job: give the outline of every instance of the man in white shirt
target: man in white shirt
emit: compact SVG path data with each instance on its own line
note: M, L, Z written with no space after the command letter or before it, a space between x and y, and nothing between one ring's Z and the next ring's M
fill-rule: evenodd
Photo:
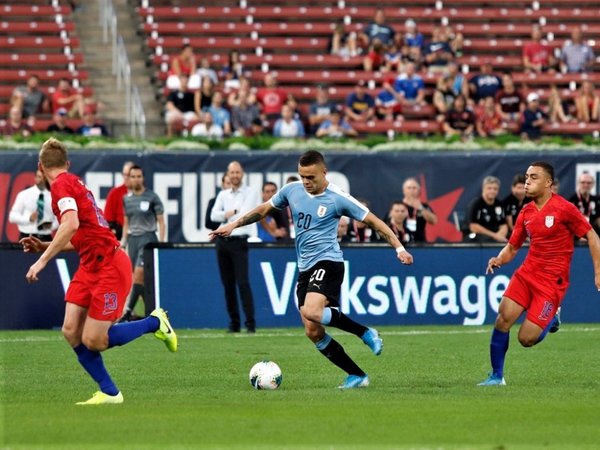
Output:
M230 317L229 332L240 332L241 322L237 297L237 289L239 289L242 305L246 319L245 323L248 333L254 333L256 329L253 297L249 281L248 270L248 238L257 236L256 223L235 229L228 237L216 237L217 257L221 279L224 288L227 311ZM220 190L211 213L211 220L223 224L235 221L244 213L261 204L258 190L242 185L243 169L239 162L233 161L228 165L227 174L232 188Z
M52 241L52 231L58 228L58 222L52 211L51 204L51 195L45 184L42 173L37 169L35 176L35 185L28 188L18 193L9 214L9 222L13 223L17 225L20 233L19 239L26 237L33 236L43 241Z

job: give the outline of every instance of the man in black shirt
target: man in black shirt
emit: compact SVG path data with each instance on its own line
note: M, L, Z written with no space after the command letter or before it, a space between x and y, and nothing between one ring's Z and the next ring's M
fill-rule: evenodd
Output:
M508 228L510 234L514 227L518 214L526 202L530 200L525 198L525 176L522 174L516 174L513 179L511 187L511 193L502 201L506 218L506 221Z
M593 176L588 172L584 172L579 176L577 192L568 200L575 205L587 219L589 223L593 226L597 233L600 232L600 197L591 194L595 181Z
M473 242L507 242L507 234L508 230L503 206L497 197L500 187L500 180L493 176L486 176L483 181L482 186L482 195L474 200L470 205L468 218L469 224L469 239Z

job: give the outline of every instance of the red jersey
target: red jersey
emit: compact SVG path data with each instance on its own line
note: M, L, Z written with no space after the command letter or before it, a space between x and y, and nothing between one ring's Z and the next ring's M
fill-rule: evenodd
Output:
M535 64L540 64L545 67L549 66L550 56L550 51L547 46L539 42L533 41L524 45L523 50L523 56L527 57L530 63Z
M509 241L511 245L517 249L521 247L527 237L530 237L530 249L523 264L519 269L537 278L561 278L567 283L569 278L569 268L574 248L574 237L583 237L591 228L590 224L576 207L561 196L554 194L539 212L533 201L526 204L518 215L514 230Z
M99 270L104 264L112 258L119 243L109 228L101 210L96 204L93 195L80 178L75 175L66 172L60 174L51 186L53 212L60 222L64 213L71 210L76 211L79 219L79 228L70 241L79 253L80 259L80 265L87 270L93 272Z
M59 101L61 99L65 99L73 95L71 91L64 92L57 89L52 95L52 112L55 113L61 108L65 108L68 112L73 106L76 100L72 100L70 103L60 104Z
M281 89L277 88L267 88L266 87L258 89L256 97L262 106L262 113L267 114L279 114L283 106L287 100L287 95L285 91Z
M104 212L105 219L109 222L115 222L122 226L124 222L124 210L123 197L127 194L128 190L127 186L124 184L110 190L107 197Z

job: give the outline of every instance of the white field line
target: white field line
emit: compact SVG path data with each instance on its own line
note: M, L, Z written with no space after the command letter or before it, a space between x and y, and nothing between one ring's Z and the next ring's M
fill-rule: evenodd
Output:
M178 333L178 339L207 339L244 338L253 339L259 337L300 337L304 335L299 328L297 332L293 332L282 331L278 332L270 331L264 331L259 330L256 334L249 334L242 332L238 334L229 334L222 331L207 331L191 334L184 334L190 330ZM471 328L467 327L459 330L412 330L403 331L397 330L382 331L382 336L408 336L431 335L456 335L479 334L488 334L491 330L491 326L488 328ZM58 331L56 336L30 336L10 338L0 338L0 344L9 343L26 343L63 341L63 339ZM577 333L600 332L600 326L590 326L588 327L565 327L561 328L560 333ZM332 330L334 334L343 334L336 330Z

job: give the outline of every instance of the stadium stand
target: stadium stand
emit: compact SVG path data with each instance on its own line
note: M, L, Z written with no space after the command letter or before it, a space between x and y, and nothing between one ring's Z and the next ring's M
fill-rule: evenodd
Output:
M94 95L88 82L89 74L86 70L82 70L83 56L80 50L80 41L76 34L75 26L72 20L72 9L68 2L61 0L46 1L42 0L29 0L21 2L11 2L0 6L0 128L4 125L10 106L11 97L16 87L25 85L31 74L39 77L41 90L50 98L54 92L59 79L66 78L74 90L90 100ZM29 122L34 131L44 131L52 123L50 109L36 114L35 119ZM69 119L69 126L76 128L81 124L81 119Z
M453 32L464 35L462 54L455 59L467 78L486 62L491 63L495 72L510 71L518 88L525 92L536 92L542 100L547 99L552 85L557 87L564 101L569 101L582 81L600 82L600 75L595 72L584 74L564 74L559 71L537 74L525 73L522 64L522 47L530 39L532 24L541 24L545 43L556 55L570 35L573 26L580 26L589 45L596 50L600 32L600 9L594 1L584 0L499 1L445 0L419 2L415 0L387 0L372 2L366 0L249 1L229 2L221 6L199 6L194 1L141 0L138 10L151 54L150 59L157 69L156 78L164 96L169 90L163 86L167 76L169 58L186 43L196 49L197 57L207 56L214 67L224 66L230 49L238 49L246 74L254 86L259 86L265 72L270 72L277 76L278 83L301 104L301 109L314 98L316 84L327 83L330 99L340 102L352 91L352 86L360 79L367 81L371 95L375 95L388 73L362 71L362 56L344 57L328 54L329 40L335 24L344 21L347 32L360 33L373 16L376 7L383 7L387 21L400 33L407 18L418 20L418 29L427 39L434 27L452 27ZM440 130L432 106L403 109L403 119L393 122L377 121L355 126L359 132L385 132L391 128L398 132L430 133ZM584 135L600 128L597 123L585 124L570 123L548 124L545 131L550 134ZM423 69L420 74L425 81L427 98L431 99L437 77Z

